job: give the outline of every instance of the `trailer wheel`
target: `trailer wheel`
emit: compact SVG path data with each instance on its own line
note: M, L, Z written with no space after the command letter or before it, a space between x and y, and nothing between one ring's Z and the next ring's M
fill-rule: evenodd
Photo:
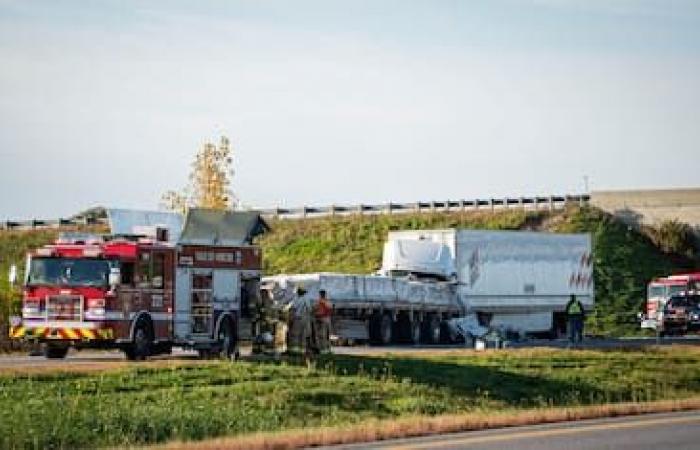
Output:
M382 316L380 324L380 343L384 345L390 344L393 340L393 334L394 324L390 315L386 314Z
M410 322L410 340L412 344L416 345L420 344L422 336L422 325L420 321L416 320Z
M44 349L44 356L49 359L61 359L65 358L68 352L69 348L68 346L63 346L49 345L47 344Z
M439 318L436 316L431 316L425 324L425 337L426 343L431 344L436 344L440 343L441 335L441 326Z
M369 318L367 323L367 327L369 342L370 344L377 345L381 343L380 334L380 330L381 320L382 316L378 313L374 312Z
M153 336L153 331L151 323L143 317L138 319L134 329L134 335L132 344L126 347L124 351L128 360L144 360L152 354Z
M234 325L230 319L224 319L224 321L221 325L217 337L220 347L220 357L228 359L235 359L237 355L237 344Z

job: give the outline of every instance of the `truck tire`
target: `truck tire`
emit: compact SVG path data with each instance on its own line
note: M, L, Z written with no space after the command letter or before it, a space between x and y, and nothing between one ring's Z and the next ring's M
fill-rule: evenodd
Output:
M222 358L235 360L237 356L237 342L235 328L231 319L227 318L221 323L217 338L219 345L219 356Z
M144 360L152 355L153 337L154 336L152 324L148 319L141 317L136 322L134 330L134 335L132 343L125 348L124 352L128 360Z
M410 336L409 336L411 344L417 345L421 343L422 335L422 326L421 321L415 320L410 322Z
M431 316L433 317L428 318L424 325L425 334L425 342L428 344L439 344L441 339L441 326L439 318L435 316Z
M382 316L380 324L379 335L380 343L383 345L387 345L393 343L394 331L394 324L392 319L390 315L386 314Z
M44 356L48 359L61 359L65 358L68 352L69 348L68 346L64 346L46 345L44 349Z
M380 334L380 327L382 316L381 314L375 312L370 316L368 320L367 327L369 343L373 345L378 345L381 343Z

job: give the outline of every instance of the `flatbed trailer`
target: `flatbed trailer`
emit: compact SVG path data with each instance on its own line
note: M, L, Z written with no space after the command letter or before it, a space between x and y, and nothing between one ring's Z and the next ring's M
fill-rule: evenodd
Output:
M406 279L367 275L351 275L328 273L312 273L314 274L282 275L263 278L263 288L274 286L289 294L299 286L303 287L312 298L317 297L320 289L326 291L333 306L332 331L337 338L358 341L367 341L377 344L389 344L393 342L418 343L438 343L445 340L449 335L445 324L448 319L460 316L464 310L457 300L454 283L414 281Z

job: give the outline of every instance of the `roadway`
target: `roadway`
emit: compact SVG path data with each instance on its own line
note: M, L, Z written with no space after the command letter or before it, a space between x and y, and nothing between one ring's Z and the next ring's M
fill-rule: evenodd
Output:
M0 370L14 370L46 368L62 368L81 369L118 367L127 363L122 353L118 351L71 350L66 358L62 360L49 360L41 356L32 356L17 353L6 355L0 355ZM676 337L663 338L660 342L653 338L613 339L591 339L584 342L581 348L600 349L625 348L637 348L654 345L700 345L700 336ZM430 353L447 352L464 349L461 345L401 346L375 346L358 345L354 346L337 346L333 348L333 352L339 354L362 355L379 355L387 353ZM546 341L530 340L516 343L509 343L508 348L565 348L569 345L566 340ZM173 360L180 361L197 360L197 353L192 351L184 351L176 348L171 355L162 355L151 359L158 361ZM241 353L244 357L250 354L250 347L242 349Z
M444 450L451 449L480 450L552 450L556 449L577 450L656 450L660 449L693 450L700 448L698 441L700 434L700 411L686 412L587 420L549 424L446 434L426 437L392 440L362 444L328 447L334 450L358 450L371 449L394 450Z

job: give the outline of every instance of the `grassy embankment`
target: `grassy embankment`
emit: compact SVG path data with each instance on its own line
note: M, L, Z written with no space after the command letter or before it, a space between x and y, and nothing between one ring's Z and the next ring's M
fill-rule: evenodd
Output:
M0 448L71 448L89 446L117 446L195 440L219 436L251 437L254 433L304 429L305 443L309 443L310 427L340 427L336 435L352 441L352 432L360 437L370 429L362 424L380 424L387 437L391 426L382 419L398 419L404 428L411 423L467 424L466 418L493 416L503 418L521 413L534 417L551 408L588 406L588 411L605 411L613 403L700 398L700 351L689 347L638 351L585 351L517 350L481 353L459 351L365 357L335 355L317 362L316 366L270 363L180 362L134 365L111 372L0 373Z
M281 220L271 222L272 232L261 238L266 273L285 273L328 271L358 273L367 273L377 269L381 264L382 245L389 230L423 229L457 227L478 229L515 230L529 229L557 232L587 232L592 233L595 259L594 274L596 290L596 311L589 318L588 331L605 335L621 335L639 333L635 315L640 310L645 297L645 285L651 278L697 267L700 256L680 227L665 227L661 230L648 227L638 230L627 226L605 213L594 208L573 208L552 213L516 210L492 212L413 214L324 218L301 221Z

